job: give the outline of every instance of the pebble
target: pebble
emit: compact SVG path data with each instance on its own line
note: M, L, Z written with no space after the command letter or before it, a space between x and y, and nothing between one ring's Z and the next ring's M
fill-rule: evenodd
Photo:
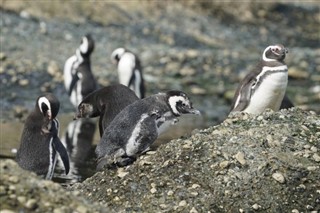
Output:
M187 204L188 203L184 200L183 200L179 202L179 206L181 207L185 207Z
M191 211L190 209L190 213L198 213L198 212L195 207L192 207Z
M29 199L25 205L26 208L32 210L36 209L37 205L37 200L33 199Z
M0 52L0 60L3 61L7 58L6 54L4 52Z
M153 194L157 192L157 189L155 188L151 188L150 192Z
M15 211L8 210L6 209L2 209L4 210L0 210L0 213L15 213Z
M171 190L169 190L167 193L168 196L171 196L175 193Z
M219 163L219 167L222 169L227 168L229 165L229 161L223 161Z
M29 80L27 79L20 79L18 82L19 85L21 86L25 86L29 85Z
M125 172L124 169L125 168L119 168L117 172L117 176L121 178L125 177L128 173L129 175L129 172Z
M300 212L296 209L294 209L290 212L294 213L298 213Z
M277 172L273 174L272 173L272 177L277 181L280 183L284 183L285 182L285 178L284 177L281 173Z
M320 162L320 156L316 153L314 153L312 157L316 162Z
M255 210L257 210L261 208L261 206L256 203L253 205L252 204L252 208Z
M238 152L235 156L236 160L242 165L245 165L246 164L246 160L244 158L244 153L242 152Z

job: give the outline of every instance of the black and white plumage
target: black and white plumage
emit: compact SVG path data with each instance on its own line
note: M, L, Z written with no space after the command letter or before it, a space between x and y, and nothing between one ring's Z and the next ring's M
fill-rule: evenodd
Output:
M167 130L172 125L178 122L178 117L183 114L201 114L198 110L194 109L191 102L186 94L180 91L168 91L170 92L156 94L134 102L121 111L114 119L106 129L99 143L96 148L96 153L98 160L97 170L100 170L106 166L111 166L115 164L119 166L124 166L133 162L137 156L147 151L152 143L156 140L159 135Z
M117 48L112 52L111 57L112 61L116 63L117 65L118 75L119 79L119 83L124 85L128 87L134 91L139 98L144 98L145 96L145 92L144 79L143 77L141 64L139 59L135 54L128 50L124 48Z
M96 81L92 73L91 69L91 65L90 56L94 49L94 41L90 35L85 35L82 39L80 46L76 50L76 54L72 56L65 62L64 71L64 83L71 102L76 108L84 97L94 91L97 87Z
M32 171L39 175L43 176L47 179L51 179L55 168L58 152L63 162L66 174L69 172L69 158L65 148L58 137L59 129L59 123L56 117L59 110L60 104L57 98L53 94L49 93L38 97L35 108L27 118L24 127L21 138L21 143L17 153L16 159L19 165L24 169Z
M112 85L97 90L85 97L78 107L78 110L75 116L75 119L82 118L86 118L99 117L99 128L100 136L102 136L104 131L117 114L123 109L130 104L138 100L139 99L132 90L125 86L120 84Z
M269 108L275 111L278 111L280 107L285 94L286 89L288 80L288 68L284 61L285 58L288 51L282 44L268 46L263 52L262 59L258 64L243 80L240 84L236 92L234 97L232 106L230 111L242 111L253 114L258 114Z

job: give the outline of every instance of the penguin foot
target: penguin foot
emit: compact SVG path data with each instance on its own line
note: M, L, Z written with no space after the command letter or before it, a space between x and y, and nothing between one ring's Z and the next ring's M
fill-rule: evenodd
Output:
M134 157L128 156L124 156L118 161L114 163L119 167L123 167L131 164L137 159Z

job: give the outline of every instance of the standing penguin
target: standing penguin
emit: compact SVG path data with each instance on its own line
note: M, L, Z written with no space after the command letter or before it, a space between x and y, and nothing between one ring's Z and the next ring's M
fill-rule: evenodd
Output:
M134 91L139 98L144 98L145 96L145 90L144 81L143 77L141 64L139 59L135 54L128 50L124 48L118 48L112 52L111 57L112 61L117 64L119 79L120 84L122 84L128 87Z
M87 35L82 38L80 46L76 51L76 54L70 57L66 62L64 68L64 81L65 87L68 93L71 102L76 108L84 97L95 90L97 87L96 81L92 73L91 68L90 56L94 49L94 41L90 35Z
M99 123L99 128L100 136L102 136L104 131L117 114L128 105L138 100L139 99L132 90L125 86L120 84L116 84L99 89L93 92L84 98L82 102L78 105L78 110L75 116L75 119L82 118L90 118L100 116Z
M39 175L43 176L47 179L51 179L55 168L58 152L63 162L66 174L69 172L69 158L65 148L58 137L59 127L59 123L56 117L59 110L60 104L57 98L53 94L49 93L38 97L35 108L27 118L24 127L21 138L20 148L18 149L16 159L19 165L24 169L32 171Z
M288 52L286 48L280 44L268 46L263 52L262 59L259 63L243 80L236 91L231 109L231 111L242 111L253 114L257 114L262 113L265 109L269 108L275 111L278 111L284 98L288 80L288 68L284 61L285 57Z
M96 153L98 160L97 170L100 170L106 166L111 166L115 164L119 166L124 166L133 162L137 156L147 151L152 143L155 141L160 134L167 130L169 126L178 122L178 117L183 114L201 114L198 110L194 109L191 102L186 94L180 91L168 91L170 92L157 94L134 102L121 111L114 119L106 129L99 143L96 148Z

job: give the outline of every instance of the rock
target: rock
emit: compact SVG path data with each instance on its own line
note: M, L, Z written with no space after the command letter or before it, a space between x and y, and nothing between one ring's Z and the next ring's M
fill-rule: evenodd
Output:
M320 162L320 156L316 153L314 153L312 157L316 162Z
M300 69L296 67L290 67L288 70L288 76L294 79L307 79L309 77L309 73L304 69Z
M245 165L246 163L246 159L245 161L244 154L241 152L239 152L234 156L238 162L242 165Z
M5 53L4 52L0 52L0 61L5 61L7 57Z
M277 181L280 183L284 183L285 182L285 178L284 177L281 173L277 172L277 173L272 174L272 177Z

